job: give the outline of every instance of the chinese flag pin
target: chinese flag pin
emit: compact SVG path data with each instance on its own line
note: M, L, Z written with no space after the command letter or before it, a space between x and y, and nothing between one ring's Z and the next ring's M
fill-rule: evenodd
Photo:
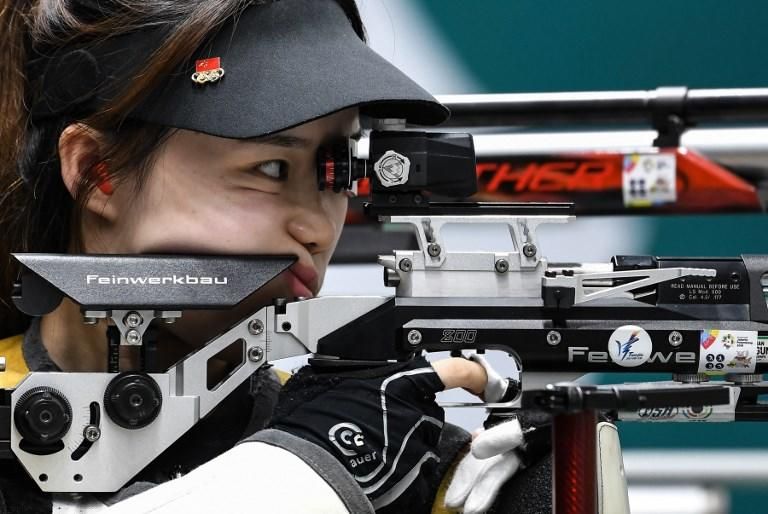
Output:
M210 58L202 59L196 61L195 66L196 70L192 77L193 82L202 85L208 83L214 83L220 80L224 76L225 72L221 65L221 61L220 57L214 57Z

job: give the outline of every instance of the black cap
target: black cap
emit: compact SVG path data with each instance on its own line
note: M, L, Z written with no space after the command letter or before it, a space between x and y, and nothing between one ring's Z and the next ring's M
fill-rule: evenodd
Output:
M359 106L362 113L379 118L404 118L414 124L431 125L446 121L449 112L427 92L394 66L369 48L357 35L341 6L335 0L278 0L270 3L248 7L235 19L230 20L217 34L200 47L196 54L134 110L128 117L153 123L231 138L250 138L281 131L349 107ZM65 49L45 58L42 66L38 65L42 78L37 87L40 94L33 98L32 119L40 119L67 113L80 115L93 113L120 90L157 48L161 34L139 32L120 36L98 46Z

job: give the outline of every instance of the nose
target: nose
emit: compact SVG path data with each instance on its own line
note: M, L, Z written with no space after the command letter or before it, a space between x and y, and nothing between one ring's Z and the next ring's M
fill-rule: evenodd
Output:
M327 251L331 249L335 241L337 229L331 215L322 208L322 202L318 202L313 205L297 207L295 211L288 221L287 228L289 234L296 240L308 249L309 252L313 254Z

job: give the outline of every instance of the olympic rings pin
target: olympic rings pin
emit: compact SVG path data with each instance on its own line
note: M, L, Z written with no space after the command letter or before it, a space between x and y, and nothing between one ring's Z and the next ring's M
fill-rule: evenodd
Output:
M224 76L225 71L221 66L221 59L218 57L197 60L195 66L196 70L191 77L192 81L199 85L203 85L207 83L214 83L220 80Z

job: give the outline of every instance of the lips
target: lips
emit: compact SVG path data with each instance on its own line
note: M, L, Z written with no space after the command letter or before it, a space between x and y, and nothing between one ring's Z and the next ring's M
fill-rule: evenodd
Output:
M318 274L314 267L304 265L296 263L285 272L286 279L291 290L294 296L299 297L305 297L309 298L314 297L318 287Z

